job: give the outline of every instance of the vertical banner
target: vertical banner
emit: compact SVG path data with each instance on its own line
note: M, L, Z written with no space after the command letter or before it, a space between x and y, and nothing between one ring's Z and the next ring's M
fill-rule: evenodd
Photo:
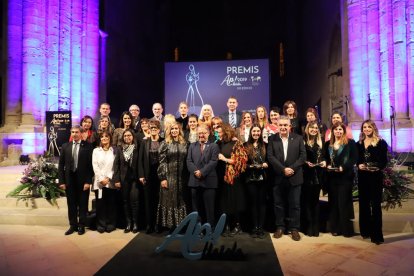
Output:
M220 115L228 110L226 103L228 98L232 96L236 97L239 103L238 110L254 111L258 105L262 105L268 108L270 96L269 65L268 59L255 59L251 60L235 60L200 62L173 62L165 63L165 113L172 113L179 117L178 106L181 101L187 101L189 108L189 113L199 114L202 105L207 104L212 105L215 115Z
M71 118L71 111L46 111L46 124L47 144L46 146L48 154L55 156L59 156L61 148L63 144L69 141L70 135L70 131L72 123Z

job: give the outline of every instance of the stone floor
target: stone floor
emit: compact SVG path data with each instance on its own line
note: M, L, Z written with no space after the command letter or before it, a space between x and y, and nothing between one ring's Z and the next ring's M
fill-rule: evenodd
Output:
M117 230L109 234L100 234L95 231L88 231L82 236L75 234L65 237L67 209L62 205L60 210L46 205L39 204L39 209L28 209L20 205L16 207L14 199L6 199L5 195L17 184L23 170L21 166L0 168L0 275L93 275L135 236L131 234L124 234L122 230ZM280 264L285 275L367 275L371 276L380 275L414 275L414 199L404 203L404 208L383 212L383 222L385 233L385 243L378 246L358 236L351 238L333 237L329 234L322 234L319 238L302 236L302 240L298 242L293 241L289 236L283 236L280 240L272 239ZM19 216L27 216L32 211L39 218L39 212L56 212L56 216L47 218L43 224L26 219L5 219L6 216L12 216L11 210L19 211ZM63 223L56 223L58 217L63 217Z
M109 234L100 234L95 231L88 231L82 236L75 234L68 236L63 235L66 228L61 226L0 225L0 275L92 275L97 271L134 237L133 234L124 234L121 229ZM401 233L399 234L390 234L385 236L385 244L378 246L358 237L349 238L333 237L329 234L323 234L317 238L312 238L304 236L300 242L294 242L290 237L285 236L277 240L271 238L285 275L414 275L414 233Z

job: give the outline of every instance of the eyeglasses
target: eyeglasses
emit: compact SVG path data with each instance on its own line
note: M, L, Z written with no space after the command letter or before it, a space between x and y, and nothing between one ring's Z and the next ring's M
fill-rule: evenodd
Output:
M158 130L158 128L153 126L149 128L152 130L154 129L157 130Z
M132 112L130 111L138 111L139 112L141 110L137 109L131 109L128 111Z

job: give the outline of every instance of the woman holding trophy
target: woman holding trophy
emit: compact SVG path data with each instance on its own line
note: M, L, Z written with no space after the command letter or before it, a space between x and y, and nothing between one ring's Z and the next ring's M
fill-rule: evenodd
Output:
M304 133L304 137L306 153L306 161L304 167L304 182L302 188L302 208L301 206L302 214L302 218L301 225L304 233L309 236L319 236L319 196L322 185L323 168L327 167L323 151L323 142L317 121L312 121L307 124Z
M382 171L385 167L387 163L387 143L379 137L378 130L375 123L371 120L367 120L362 123L360 137L358 145L358 180L359 202L359 223L361 236L365 239L370 238L372 242L378 245L384 242L382 230L382 213L381 206L383 186L383 175Z
M352 218L354 218L352 194L352 189L354 173L354 169L357 159L357 149L354 141L347 138L346 127L343 123L337 122L331 128L331 135L330 139L325 145L325 157L327 161L328 199L330 210L329 218L330 226L330 230L333 236L342 235L346 237L350 237L354 234Z

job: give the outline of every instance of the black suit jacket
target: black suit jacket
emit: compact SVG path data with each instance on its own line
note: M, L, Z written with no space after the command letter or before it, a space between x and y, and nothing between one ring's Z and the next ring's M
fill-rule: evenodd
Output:
M127 174L128 170L128 164L125 160L123 153L122 147L118 147L116 153L114 163L114 176L113 178L115 183L120 182L122 183L129 180L130 179L126 179ZM136 146L133 152L133 154L131 164L132 173L131 177L137 181L138 181L138 147Z
M148 179L150 174L150 166L149 153L151 142L151 138L146 138L148 139L142 140L139 152L138 171L138 178L143 178ZM158 141L160 143L164 140L160 137Z
M236 110L236 127L240 126L242 118L242 113ZM228 111L220 115L221 119L222 117L223 122L227 123L231 123L229 121L229 113Z
M92 155L93 149L92 145L85 141L81 141L80 144L78 156L78 165L77 170L78 182L84 184L93 184L92 179L94 174L92 164ZM59 164L58 168L59 176L59 183L62 184L71 185L73 181L71 179L72 152L72 151L73 141L63 144L61 154L59 158Z
M295 171L294 175L287 178L289 182L293 185L301 185L303 182L303 173L302 166L304 165L306 158L306 152L302 136L298 135L294 133L290 133L288 140L288 146L287 157L285 161L284 158L283 144L280 135L272 135L269 141L267 151L267 156L268 160L272 167L275 173L275 184L280 184L285 177L284 174L284 169L288 167Z
M203 151L203 154L201 154L200 146L200 142L195 142L190 145L188 150L187 159L187 166L189 173L189 179L188 186L191 187L217 188L218 180L216 171L216 167L218 162L218 155L220 151L218 145L213 143L207 142ZM197 170L200 170L202 175L201 179L196 178L193 173Z

